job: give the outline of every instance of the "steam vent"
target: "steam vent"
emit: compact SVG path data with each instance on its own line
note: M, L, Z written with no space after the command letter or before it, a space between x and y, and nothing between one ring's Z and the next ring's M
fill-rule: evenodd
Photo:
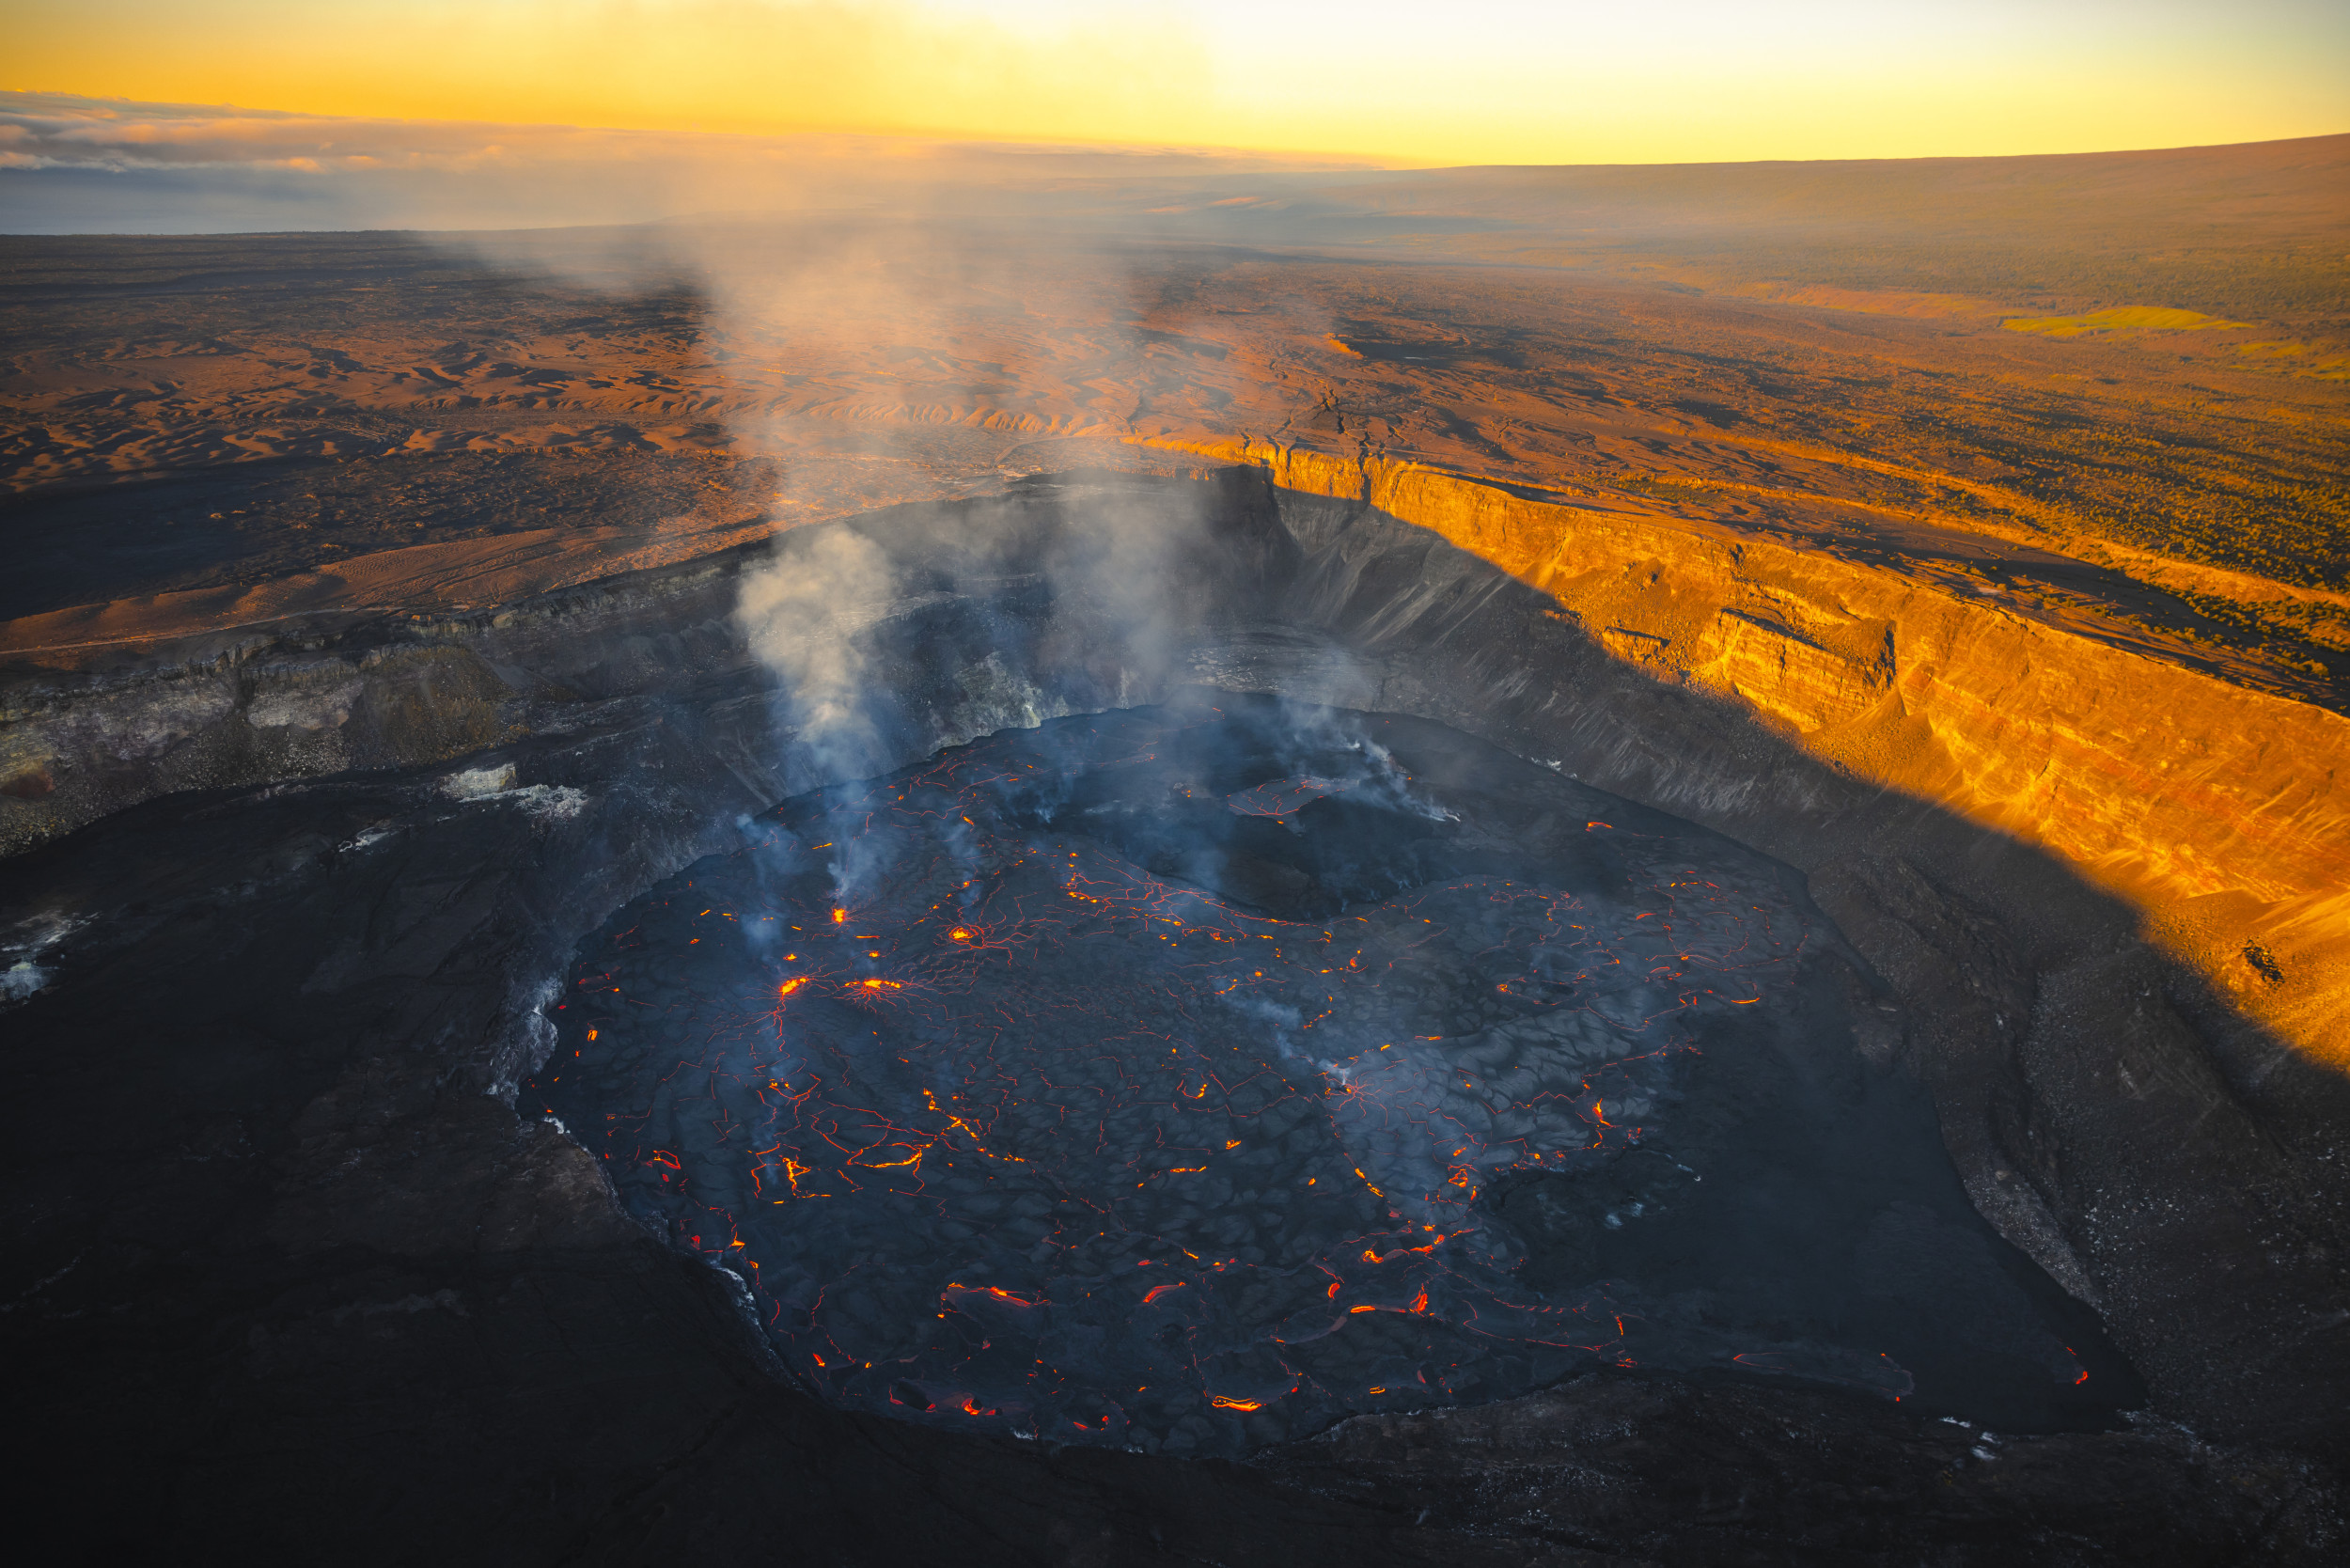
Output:
M2341 1563L2349 1440L2350 537L2338 270L2350 137L2154 154L1624 170L1223 171L985 165L885 222L863 210L481 238L363 233L0 241L9 416L0 629L0 890L10 1269L0 1329L42 1560L563 1564L2000 1565Z

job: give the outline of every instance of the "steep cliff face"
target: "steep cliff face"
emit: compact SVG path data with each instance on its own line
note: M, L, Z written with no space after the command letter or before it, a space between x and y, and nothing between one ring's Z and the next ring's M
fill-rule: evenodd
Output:
M1689 521L1544 502L1422 466L1252 443L1215 454L1261 465L1282 490L1359 503L1434 532L1550 596L1602 648L1656 680L1731 697L1812 754L1863 780L1911 794L2047 850L2143 911L2151 931L2246 1011L2306 1053L2350 1069L2350 718L2241 686L2039 619L1987 594L1968 597L1835 554Z
M2337 1330L2349 1285L2337 1177L2350 1095L2340 1063L2255 1015L2178 959L2214 906L2236 920L2230 938L2291 927L2252 893L2208 894L2160 874L2188 861L2159 830L2191 807L2157 794L2192 751L2145 752L2162 703L2133 688L2126 655L2103 669L2040 668L2072 652L2034 626L1969 626L1962 605L1900 584L1838 583L1828 571L1762 576L1741 543L1625 532L1595 591L1540 588L1495 564L1505 545L1465 546L1361 499L1276 489L1281 519L1305 554L1282 617L1335 635L1359 657L1369 707L1434 717L1614 792L1714 827L1794 865L1885 986L1881 1014L1857 1006L1859 1048L1914 1071L1933 1091L1945 1144L1977 1209L2075 1294L2100 1306L2166 1411L2201 1431L2335 1441L2347 1349ZM2075 843L2109 823L2137 831L2102 860L2008 829L1992 791L2002 769L2057 800L2091 796L2067 822ZM2039 750L1982 755L1941 738L1971 713ZM2292 834L2322 838L2289 809L2273 824L2249 809L2280 880L2292 872ZM1523 543L1544 514L1495 507L1481 521ZM2180 836L2220 871L2238 836ZM2142 823L2128 818L2129 778L2150 798ZM1613 600L1615 638L1589 635ZM1328 700L1294 678L1278 688ZM1992 666L1982 642L2014 663Z

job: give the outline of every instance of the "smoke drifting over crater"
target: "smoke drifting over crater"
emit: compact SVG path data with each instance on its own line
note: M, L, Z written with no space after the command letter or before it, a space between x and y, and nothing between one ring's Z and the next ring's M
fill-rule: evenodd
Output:
M0 967L14 1168L1 1343L31 1446L28 1518L98 1560L619 1562L809 1560L1429 1568L1544 1561L2326 1564L2342 1556L2350 1263L2350 447L2341 6L2092 8L1486 6L608 0L29 0L11 10L11 64L53 91L0 92ZM1368 155L1202 150L1192 133Z
M1974 1214L1916 1085L1855 1052L1852 1010L1878 982L1778 867L1733 845L1421 723L1242 698L1163 711L1209 630L1272 625L1297 552L1226 488L1098 483L1080 466L1090 444L1132 468L1159 395L1147 368L1193 311L1183 243L1112 225L1026 234L938 204L772 226L694 225L550 245L495 240L487 253L592 281L666 274L696 290L713 358L790 367L772 400L728 407L728 434L773 463L777 538L743 577L733 620L773 682L774 770L795 798L744 826L749 842L647 892L583 947L546 1070L520 1091L600 1155L628 1208L674 1244L738 1274L788 1373L830 1403L948 1426L1197 1455L1243 1453L1363 1411L1509 1398L1599 1365L1833 1386L2017 1428L2098 1427L2138 1399L2138 1380L2090 1314ZM1292 333L1339 342L1310 299L1275 297ZM870 503L943 497L979 508L967 520ZM1009 479L1050 508L994 507Z

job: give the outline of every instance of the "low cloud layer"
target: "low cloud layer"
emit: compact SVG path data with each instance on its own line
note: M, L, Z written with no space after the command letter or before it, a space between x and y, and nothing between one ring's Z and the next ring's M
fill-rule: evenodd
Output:
M49 93L0 91L0 220L10 232L218 232L258 229L506 227L642 221L689 214L929 203L972 183L1030 185L1059 180L1249 174L1333 165L1210 149L997 144L848 134L769 136L318 116L215 105L149 103Z

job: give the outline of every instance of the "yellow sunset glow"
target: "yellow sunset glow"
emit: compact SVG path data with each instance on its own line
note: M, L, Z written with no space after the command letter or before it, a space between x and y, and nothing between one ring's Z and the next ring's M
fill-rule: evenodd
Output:
M2144 5L1867 7L1832 0L1773 7L1688 0L1656 6L1306 4L833 3L738 0L355 0L331 5L238 0L196 7L156 0L21 0L8 6L8 88L333 115L752 133L842 130L1070 142L1241 147L1350 152L1402 163L1653 162L2010 153L2237 141L2336 132L2350 96L2350 27L2333 8L2279 0L2219 10L2153 0Z

